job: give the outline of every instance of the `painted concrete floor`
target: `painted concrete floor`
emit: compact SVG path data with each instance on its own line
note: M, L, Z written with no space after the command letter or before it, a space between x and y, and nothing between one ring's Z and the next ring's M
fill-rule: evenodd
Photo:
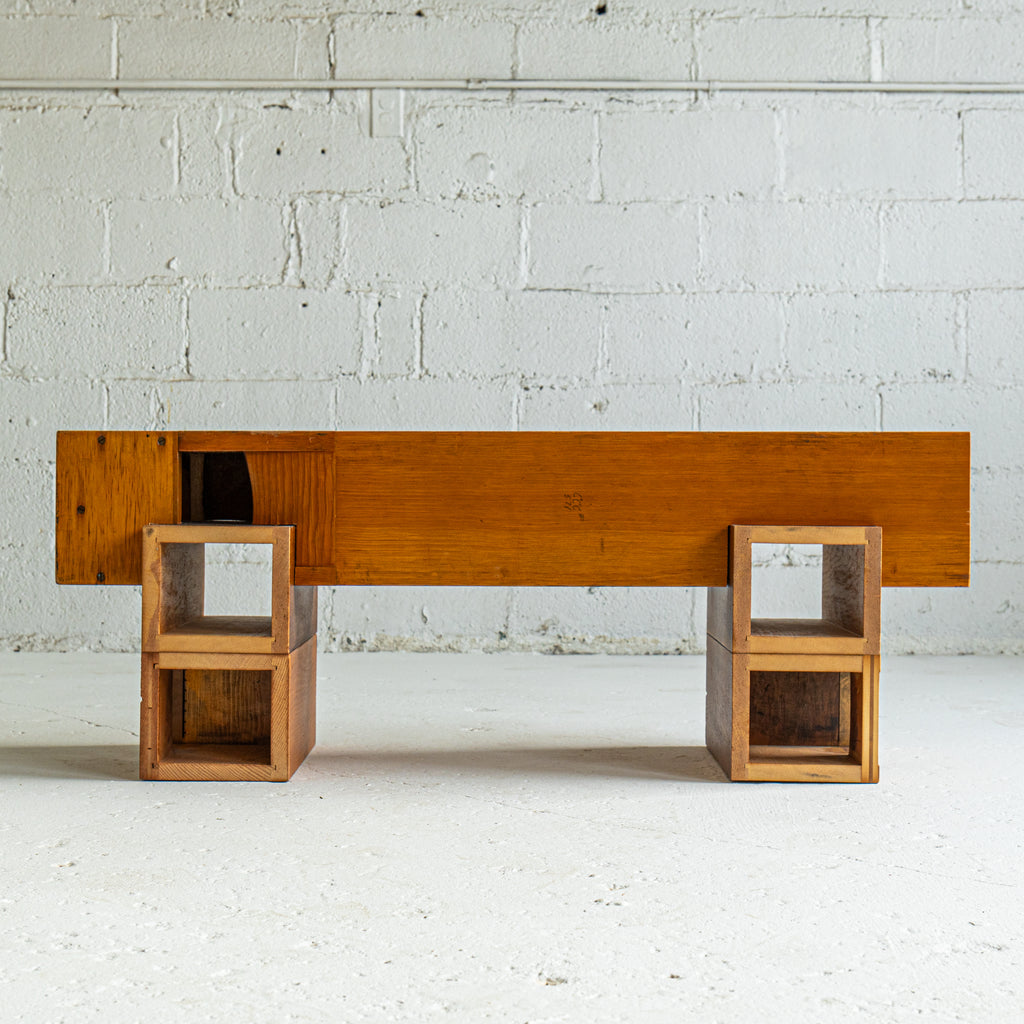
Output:
M319 746L289 784L137 782L138 657L128 655L0 655L0 1020L34 1022L478 1022L867 1022L1024 1021L1024 901L1021 894L1024 721L1024 661L992 658L890 658L883 661L880 786L728 784L703 747L703 658L368 654L321 656L319 670Z

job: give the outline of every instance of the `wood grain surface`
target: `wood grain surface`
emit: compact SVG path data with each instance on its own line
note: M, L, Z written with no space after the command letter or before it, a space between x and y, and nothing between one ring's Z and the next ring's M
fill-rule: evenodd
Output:
M731 523L880 526L884 532L882 585L966 586L969 576L969 434L620 433L340 433L336 435L335 560L338 584L725 586L728 572L728 528Z
M56 582L74 584L139 585L142 578L141 528L148 522L177 522L180 499L177 446L177 436L174 432L88 431L62 431L57 433L56 514Z
M357 432L333 433L192 432L168 436L167 448L195 451L244 451L251 468L255 518L296 525L296 584L726 586L729 524L876 526L883 528L883 586L964 586L969 580L970 540L969 517L970 441L967 433L705 433ZM138 530L144 522L175 521L181 516L177 458L151 458L143 435L120 461L96 456L94 434L77 432L75 444L58 445L58 489L61 523L74 508L72 481L85 477L100 508L109 492L112 527L58 526L59 581L93 583L100 560L119 567L107 582L139 583Z

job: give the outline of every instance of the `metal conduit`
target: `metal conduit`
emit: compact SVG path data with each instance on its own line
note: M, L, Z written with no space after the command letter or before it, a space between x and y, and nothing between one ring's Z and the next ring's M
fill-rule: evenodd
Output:
M412 91L514 91L681 92L714 94L727 92L778 93L990 94L1024 95L1024 83L969 82L767 81L585 79L511 79L465 78L461 79L223 79L155 79L0 79L0 91L158 91L218 92L223 91L333 91L367 89L404 89Z

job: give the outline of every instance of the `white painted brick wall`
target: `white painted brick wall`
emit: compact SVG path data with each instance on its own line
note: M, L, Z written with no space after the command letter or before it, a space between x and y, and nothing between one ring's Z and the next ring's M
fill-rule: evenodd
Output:
M676 200L732 196L738 194L748 197L766 194L776 182L775 119L772 110L676 110L642 113L634 111L613 113L603 118L600 126L601 158L600 166L603 197L610 202L653 199Z
M0 66L3 70L3 77L79 77L84 78L109 77L112 69L113 30L109 21L101 20L42 17L0 17Z
M695 206L678 204L640 203L619 205L599 204L538 204L529 211L527 280L530 287L573 289L643 291L679 290L695 285L699 256L698 211Z
M188 368L195 377L208 380L231 379L334 379L343 374L355 374L359 369L361 304L359 295L339 291L327 293L294 288L264 290L238 289L200 290L190 296L188 311Z
M1015 97L557 92L515 94L411 91L400 138L369 136L369 93L0 93L0 589L0 647L130 649L138 643L137 590L56 587L52 582L54 433L58 428L213 429L971 429L974 583L970 590L884 592L888 650L1024 652L1024 433L1018 427L1024 392L1024 99ZM477 76L1024 80L1022 0L893 0L885 5L825 0L743 0L725 9L694 12L672 0L609 0L606 14L562 0L501 0L339 4L330 0L0 0L0 76ZM322 591L321 643L331 649L691 651L703 648L705 594L655 589L347 588ZM807 566L772 565L768 590L780 603L793 599ZM257 569L242 561L226 585L228 596L242 592Z

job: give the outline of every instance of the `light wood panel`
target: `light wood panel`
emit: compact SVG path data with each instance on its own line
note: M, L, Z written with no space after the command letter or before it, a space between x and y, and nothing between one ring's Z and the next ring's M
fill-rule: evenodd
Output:
M191 523L187 524L147 524L142 531L143 558L142 601L142 649L152 651L263 653L288 653L315 634L317 618L317 596L315 587L293 587L295 528L291 526L258 526L231 524ZM209 616L204 613L205 560L204 549L206 544L269 544L272 548L271 587L272 616Z
M140 728L140 778L147 780L288 781L315 744L316 638L312 637L298 648L284 655L177 652L144 652L142 658Z
M180 498L176 432L90 431L62 431L57 433L56 514L56 582L70 584L136 585L142 581L140 531L147 522L177 522Z

